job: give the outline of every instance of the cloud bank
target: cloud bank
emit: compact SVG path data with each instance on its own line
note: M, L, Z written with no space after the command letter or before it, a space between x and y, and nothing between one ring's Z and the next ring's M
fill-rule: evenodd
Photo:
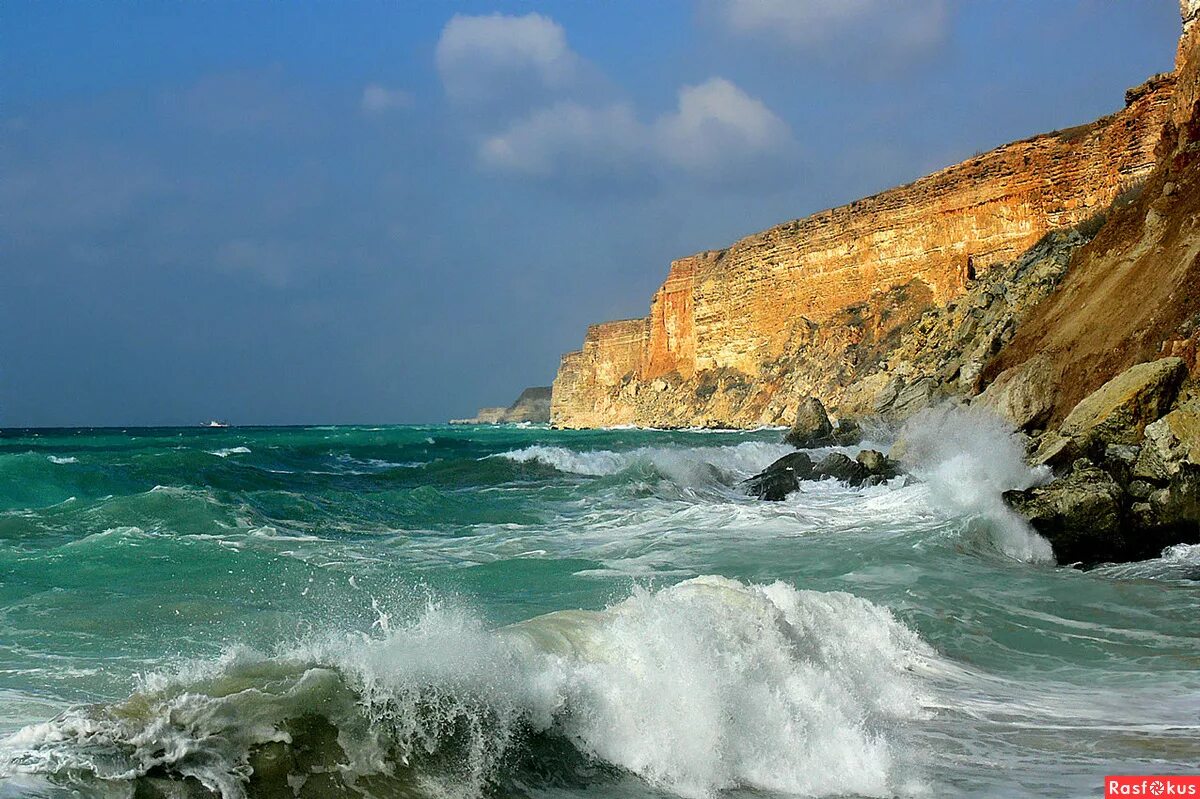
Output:
M542 180L626 180L666 174L724 181L751 174L768 161L786 158L795 147L791 129L771 108L727 79L718 76L678 89L675 108L644 119L626 98L598 100L579 77L595 69L569 46L563 26L540 14L513 16L495 14L477 17L457 15L446 24L437 46L437 65L447 97L456 104L493 104L504 98L521 98L539 90L560 95L514 113L493 115L491 128L480 131L476 153L479 163L489 171Z
M537 13L515 16L497 13L483 16L454 15L443 28L435 50L436 66L447 96L456 103L489 103L513 89L535 87L545 90L559 90L570 86L579 76L581 60L568 46L564 29L552 19Z

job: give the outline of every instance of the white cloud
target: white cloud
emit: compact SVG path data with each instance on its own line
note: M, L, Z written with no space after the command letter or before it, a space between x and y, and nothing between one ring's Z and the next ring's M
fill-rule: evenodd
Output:
M804 48L805 52L841 58L860 58L864 56L883 60L916 56L943 42L948 32L950 15L947 0L707 0L719 21L735 34L773 41L783 46Z
M630 107L623 104L593 107L567 102L541 109L514 123L503 133L489 137L480 145L479 156L484 164L495 169L543 177L553 177L565 172L625 171L645 161L648 154L646 129L635 117Z
M728 160L741 160L748 156L777 151L785 147L792 138L788 126L761 101L748 95L729 80L714 78L695 86L687 86L680 90L677 110L660 118L654 126L658 150L665 159L684 169L694 171L710 171Z
M768 156L786 153L793 143L789 127L765 105L725 79L714 78L704 83L680 89L677 108L650 122L641 122L627 103L593 106L565 102L535 111L498 134L485 139L478 153L483 164L493 169L546 178L580 175L632 176L646 170L675 171L701 177L720 177Z
M414 103L411 93L401 89L390 88L377 83L371 83L364 88L361 99L361 109L368 114L379 114L390 110L410 107Z
M555 21L536 12L516 17L497 13L484 16L455 15L445 26L436 47L436 65L447 94L456 102L491 102L497 93L504 93L517 88L529 89L530 85L544 89L557 89L570 85L577 75L582 61L568 46L564 29Z

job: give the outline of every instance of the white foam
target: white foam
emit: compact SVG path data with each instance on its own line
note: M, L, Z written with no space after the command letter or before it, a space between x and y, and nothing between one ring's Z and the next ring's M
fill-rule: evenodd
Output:
M1003 419L980 409L948 404L918 413L907 422L901 435L905 445L901 460L909 471L928 485L930 502L951 512L982 517L989 523L996 548L1008 556L1024 561L1054 562L1050 544L1032 529L1025 520L1005 505L1001 496L1005 490L1021 490L1044 482L1050 475L1045 467L1035 469L1026 465L1024 445Z
M780 457L795 450L791 446L769 442L747 441L735 445L708 447L642 447L626 451L598 450L578 451L559 446L535 445L490 456L521 462L536 461L562 472L592 476L613 475L637 466L650 466L664 476L684 484L713 481L714 469L731 479L744 477L761 470Z
M551 733L572 743L577 749L681 797L710 797L736 787L813 796L839 795L890 796L909 790L904 724L925 716L926 696L912 668L933 656L928 648L886 610L849 594L800 591L786 584L749 585L719 577L700 577L656 592L640 590L605 612L561 611L494 631L486 630L473 613L433 604L413 622L376 624L376 638L359 633L324 636L271 658L235 649L219 660L144 679L138 696L115 709L76 709L51 722L27 727L0 743L0 774L88 771L108 779L128 779L156 768L195 778L224 797L243 797L249 750L265 741L288 741L284 720L319 711L338 728L347 777L392 770L385 756L390 751L417 768L423 790L441 796L480 796L528 734ZM442 767L422 773L422 759L432 754ZM436 758L446 747L455 747L451 758Z
M213 451L206 451L207 453L218 457L225 458L234 454L249 454L252 452L248 447L241 446L230 448L224 448Z
M78 459L72 456L64 457L49 455L48 460L53 463L61 465L78 463Z
M1200 580L1200 544L1177 544L1165 548L1159 557L1143 561L1108 565L1093 570L1093 574L1124 579L1175 579Z

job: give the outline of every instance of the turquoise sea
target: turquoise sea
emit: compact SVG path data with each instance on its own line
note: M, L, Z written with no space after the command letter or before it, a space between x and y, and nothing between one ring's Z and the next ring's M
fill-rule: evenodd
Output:
M942 419L925 432L912 478L863 489L813 482L781 504L744 497L738 483L786 452L779 431L560 431L543 428L447 426L6 430L0 437L0 796L89 797L461 797L1100 796L1103 775L1194 772L1200 761L1200 547L1173 547L1156 560L1083 572L1045 561L1045 549L1000 504L999 491L1035 480L1003 434L968 420Z

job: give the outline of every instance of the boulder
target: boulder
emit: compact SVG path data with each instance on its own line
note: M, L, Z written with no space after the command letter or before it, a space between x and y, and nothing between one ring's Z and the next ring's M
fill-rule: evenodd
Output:
M1195 400L1179 407L1146 427L1144 442L1133 470L1134 477L1157 482L1167 482L1179 475L1181 470L1189 467L1200 469L1200 400Z
M877 450L863 450L858 455L856 459L869 473L870 478L875 478L872 482L880 482L889 480L899 475L900 471L898 464Z
M1036 462L1060 467L1076 458L1086 456L1111 443L1136 445L1146 427L1161 417L1169 410L1187 373L1185 362L1179 358L1166 358L1135 365L1113 378L1077 404L1055 432L1046 434L1033 458Z
M898 475L900 471L897 463L876 450L863 450L855 460L840 452L829 453L815 465L807 453L801 452L790 453L777 460L761 472L744 481L748 494L769 501L779 501L798 489L800 481L832 478L856 487L885 481Z
M863 431L859 423L852 419L840 418L833 432L833 436L837 445L847 446L851 446L859 443L863 437Z
M833 428L825 408L819 399L810 396L800 402L795 421L784 439L785 443L802 449L829 445L834 443Z
M1040 354L1019 365L1005 370L980 394L971 401L972 407L978 406L990 410L1008 421L1018 430L1030 430L1045 424L1053 409L1057 391L1056 377L1052 360L1046 354Z
M923 376L909 382L897 376L877 401L875 409L880 416L889 420L901 420L906 419L927 408L934 406L946 396L941 383L936 377Z
M1102 465L1104 469L1110 473L1121 486L1127 487L1133 479L1133 472L1140 453L1140 448L1135 446L1123 444L1108 444L1103 453Z
M745 481L748 494L768 501L781 501L789 494L799 489L800 479L810 479L813 469L811 458L805 452L797 452L786 455L774 462L763 471Z
M1021 491L1008 491L1003 495L1007 504L1028 520L1035 530L1049 541L1059 563L1094 563L1123 558L1126 548L1121 525L1121 489L1112 476L1086 459L1080 459L1075 462L1069 475L1043 486Z
M871 473L863 464L842 453L834 452L826 456L813 467L812 474L814 479L821 479L831 477L854 486L861 486L867 479Z
M1200 469L1182 467L1166 488L1156 488L1140 481L1131 482L1129 492L1131 504L1126 523L1128 531L1125 558L1133 561L1157 556L1165 547L1175 544L1200 542Z

